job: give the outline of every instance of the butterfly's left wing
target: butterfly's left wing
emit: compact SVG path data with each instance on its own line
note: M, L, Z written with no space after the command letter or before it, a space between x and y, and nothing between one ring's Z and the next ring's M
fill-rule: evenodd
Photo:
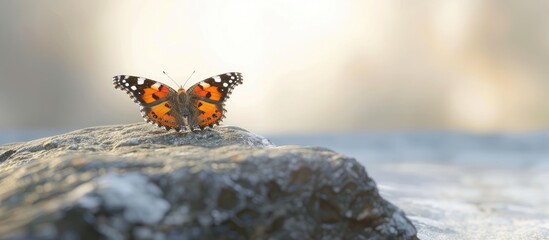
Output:
M150 79L139 77L124 75L120 75L113 78L113 85L117 88L126 91L135 102L140 105L143 118L148 122L154 123L160 127L164 127L168 130L172 128L178 131L182 128L182 119L177 111L173 111L175 103L173 99L178 94L175 90L159 82Z
M176 95L176 91L168 86L156 81L147 78L125 75L120 75L113 77L113 87L126 91L135 102L142 106L146 105L150 105L160 101L164 100L169 97Z
M242 84L243 80L242 74L237 72L231 72L214 76L199 82L188 89L187 92L191 98L192 103L198 110L198 115L196 118L196 123L201 128L208 126L213 126L213 124L219 124L224 117L225 112L224 107L224 101L228 98L235 86Z

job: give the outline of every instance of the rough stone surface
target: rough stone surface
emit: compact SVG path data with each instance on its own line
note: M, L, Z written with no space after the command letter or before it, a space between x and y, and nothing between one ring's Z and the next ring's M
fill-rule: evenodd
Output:
M415 228L400 210L380 197L375 184L356 160L323 148L294 146L274 146L266 139L236 127L221 127L199 132L168 132L143 124L125 125L90 128L52 137L21 143L0 146L0 239L270 239L417 239Z
M390 131L384 132L349 134L274 136L269 139L278 144L322 145L354 157L368 169L368 174L375 179L381 196L395 204L404 211L416 228L418 238L425 240L483 239L527 240L549 240L549 156L549 131L537 131L526 133L501 133L475 134L459 132L423 131Z

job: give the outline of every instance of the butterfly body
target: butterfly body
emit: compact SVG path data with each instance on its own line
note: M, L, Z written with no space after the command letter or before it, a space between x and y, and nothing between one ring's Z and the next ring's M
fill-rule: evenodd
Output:
M241 74L236 72L230 72L206 79L192 86L187 90L180 88L176 91L168 86L156 81L140 77L125 75L121 75L113 77L113 84L115 88L125 90L135 102L140 105L143 118L148 122L152 123L167 130L174 129L177 131L189 129L193 130L197 128L203 129L206 127L212 127L219 124L225 116L224 101L228 99L234 87L242 83L243 78Z

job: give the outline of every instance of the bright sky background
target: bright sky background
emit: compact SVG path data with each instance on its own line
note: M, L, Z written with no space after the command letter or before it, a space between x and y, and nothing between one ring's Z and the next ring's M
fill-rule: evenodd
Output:
M99 125L128 123L142 121L137 106L122 92L111 87L111 77L120 74L130 74L151 78L176 87L162 74L163 70L182 83L192 71L197 71L187 86L210 76L230 71L239 71L245 75L244 84L236 88L227 104L228 113L224 124L235 125L260 133L286 133L405 129L438 129L476 131L520 131L546 129L549 125L549 28L547 21L549 1L443 0L409 1L402 0L366 1L317 0L313 1L220 1L24 1L9 0L0 2L0 93L0 129L22 129L77 128Z

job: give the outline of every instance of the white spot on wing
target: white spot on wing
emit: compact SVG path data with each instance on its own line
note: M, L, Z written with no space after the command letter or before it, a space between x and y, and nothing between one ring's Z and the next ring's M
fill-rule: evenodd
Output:
M213 78L215 82L221 82L221 78L218 76L213 76L215 77L211 77Z
M228 83L226 82L224 82L223 85L223 87L228 87Z
M145 78L140 77L139 79L138 77L137 83L138 85L142 85L144 83L145 79Z
M125 86L128 87L129 85L129 83L125 83Z
M161 85L160 83L156 83L151 86L153 89L159 90L159 89Z
M137 87L135 86L131 86L131 90L136 91L137 89Z

